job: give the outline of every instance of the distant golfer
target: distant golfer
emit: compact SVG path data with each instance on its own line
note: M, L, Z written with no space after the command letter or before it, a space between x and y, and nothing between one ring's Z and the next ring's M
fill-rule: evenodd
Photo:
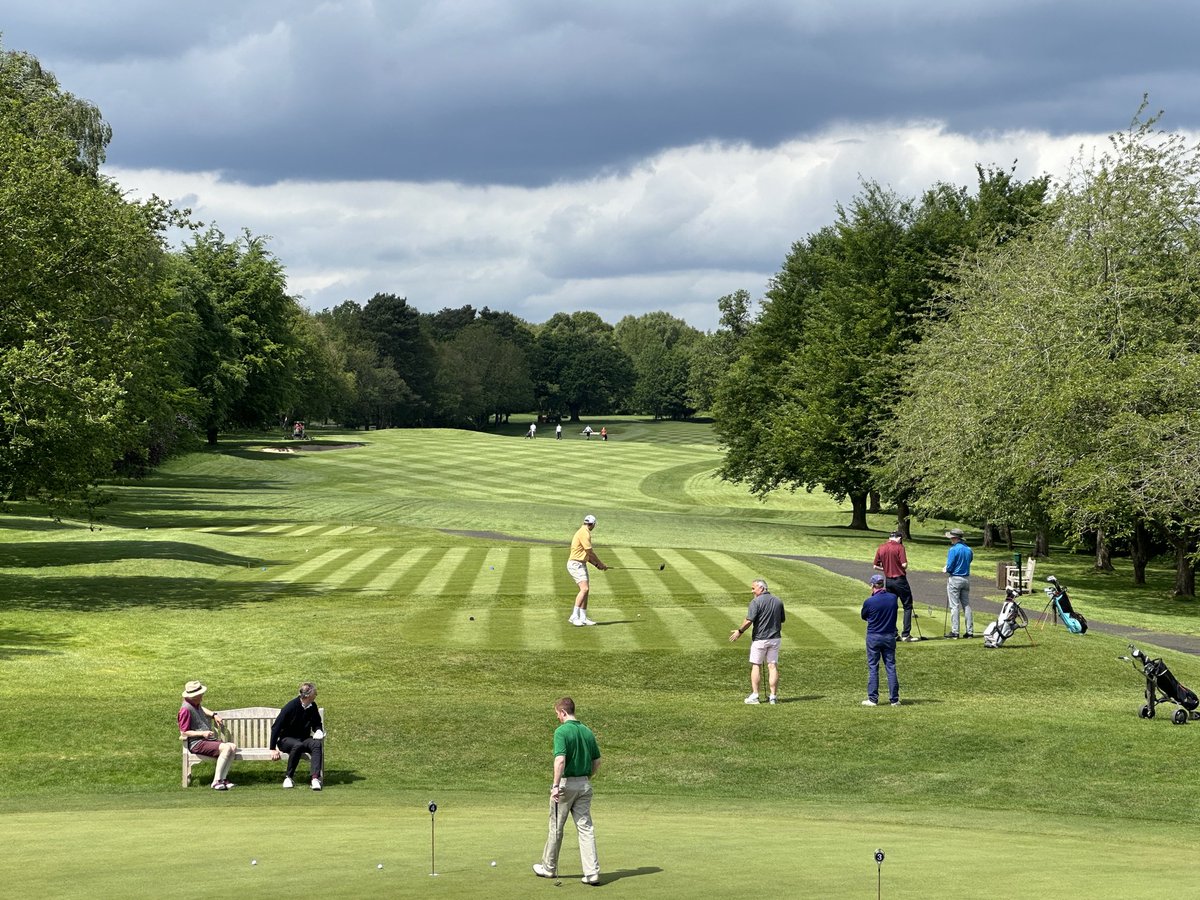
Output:
M960 637L959 624L959 612L960 606L965 613L965 638L973 638L973 618L970 602L970 569L973 558L972 549L964 542L964 532L958 528L947 531L945 535L951 542L943 572L948 575L947 586L947 601L951 614L951 626L948 638L956 639Z
M201 701L207 690L206 686L199 681L188 681L183 691L183 702L178 714L178 725L181 739L186 741L190 753L217 759L212 789L225 792L235 786L227 777L236 751L236 743L219 740L217 731L223 722L219 715L203 706Z
M873 562L874 569L883 573L887 589L898 597L904 611L903 626L899 639L906 642L917 640L911 636L913 608L913 595L906 576L908 562L901 532L892 530L887 541L878 547Z
M549 831L541 862L532 867L538 877L556 878L563 830L568 814L572 816L578 833L579 849L583 871L582 883L592 885L599 885L600 873L590 808L593 792L590 780L598 771L601 761L601 754L593 732L576 718L574 701L569 697L563 697L555 703L555 713L560 723L553 736L554 759L550 795Z
M269 745L272 760L281 759L281 751L288 753L288 761L282 786L287 789L294 788L293 779L299 762L304 753L309 753L311 786L314 791L322 791L323 767L323 725L319 709L315 703L317 692L316 686L310 682L303 682L299 687L298 696L294 697L281 709L272 726Z
M881 657L887 673L890 705L900 706L899 689L895 658L896 642L897 597L886 588L884 576L877 573L870 576L871 595L862 605L861 618L867 622L866 637L866 650L868 669L867 698L861 705L873 707L878 705L878 667Z
M535 439L536 435L536 423L530 423L526 436L527 439Z
M777 701L778 679L778 663L782 625L785 620L785 609L781 600L769 592L767 584L763 579L755 579L751 584L753 596L742 625L731 632L729 642L736 642L746 629L753 625L752 639L749 656L751 667L751 692L743 702L747 704L759 704L759 694L761 682L761 666L765 661L768 667L769 703L774 705Z
M561 423L556 425L555 434L556 440L562 440L562 427Z
M583 523L573 537L567 569L579 588L569 621L574 626L596 625L586 616L590 587L587 567L588 563L603 571L609 568L595 555L590 534L596 523L595 515L584 516Z

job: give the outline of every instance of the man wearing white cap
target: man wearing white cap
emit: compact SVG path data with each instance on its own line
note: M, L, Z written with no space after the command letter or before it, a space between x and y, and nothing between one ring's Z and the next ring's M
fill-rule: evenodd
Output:
M212 789L225 792L235 786L227 778L236 750L236 743L217 740L217 729L222 723L221 717L203 706L201 701L207 689L200 681L188 681L182 695L183 701L177 717L181 740L186 740L189 752L202 756L211 757L217 760Z
M569 560L567 564L568 572L578 585L579 589L569 621L574 626L596 625L586 615L589 593L589 577L587 567L589 562L598 569L605 571L608 567L598 558L593 549L590 534L596 523L595 515L584 516L583 523L573 537Z

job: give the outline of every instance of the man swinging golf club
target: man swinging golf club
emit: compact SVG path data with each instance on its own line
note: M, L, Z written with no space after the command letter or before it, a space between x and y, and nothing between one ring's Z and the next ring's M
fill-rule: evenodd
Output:
M600 560L593 550L591 539L591 532L596 523L595 515L584 516L583 523L573 537L567 569L579 588L569 620L573 626L587 626L597 624L586 616L590 589L587 566L589 562L600 570L607 570L608 566Z

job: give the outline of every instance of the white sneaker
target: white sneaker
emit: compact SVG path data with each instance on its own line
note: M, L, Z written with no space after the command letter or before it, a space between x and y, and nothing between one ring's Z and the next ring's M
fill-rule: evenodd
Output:
M555 878L555 873L551 872L540 863L533 865L533 873L539 877L546 878Z
M777 703L777 699L776 695L770 695L768 701L770 705L774 705Z
M869 699L865 699L867 700L862 701L862 705L869 707L874 707L878 705L876 701L873 701Z
M294 783L292 777L285 777L281 786L285 789L290 789L294 787Z
M760 703L759 698L757 694L751 694L745 698L744 703L750 705L756 705Z
M313 778L311 781L311 789L314 791L322 791L322 784L321 780L317 778Z
M596 622L585 617L582 622L576 624L582 624L586 626L593 626L597 624Z
M581 881L583 884L595 886L599 884L599 873L591 875L585 875L581 877Z
M570 622L573 626L580 627L584 626L586 624L585 620L581 619L571 618Z

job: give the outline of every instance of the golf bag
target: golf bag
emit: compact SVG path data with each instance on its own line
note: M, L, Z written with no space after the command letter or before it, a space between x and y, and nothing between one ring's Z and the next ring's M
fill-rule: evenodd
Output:
M1055 610L1057 619L1061 621L1072 634L1079 634L1086 633L1088 627L1086 619L1074 610L1066 590L1053 575L1046 578L1049 585L1044 590Z
M1002 606L996 621L988 625L983 634L983 647L990 649L999 648L1013 635L1018 628L1028 628L1028 616L1017 600L1018 592L1010 587L1006 592L1006 599Z
M1139 711L1140 718L1154 718L1157 704L1170 703L1177 707L1172 716L1173 724L1185 724L1191 719L1200 721L1200 700L1195 693L1179 682L1172 674L1162 658L1149 658L1131 643L1129 657L1121 657L1130 661L1145 677L1145 703Z

